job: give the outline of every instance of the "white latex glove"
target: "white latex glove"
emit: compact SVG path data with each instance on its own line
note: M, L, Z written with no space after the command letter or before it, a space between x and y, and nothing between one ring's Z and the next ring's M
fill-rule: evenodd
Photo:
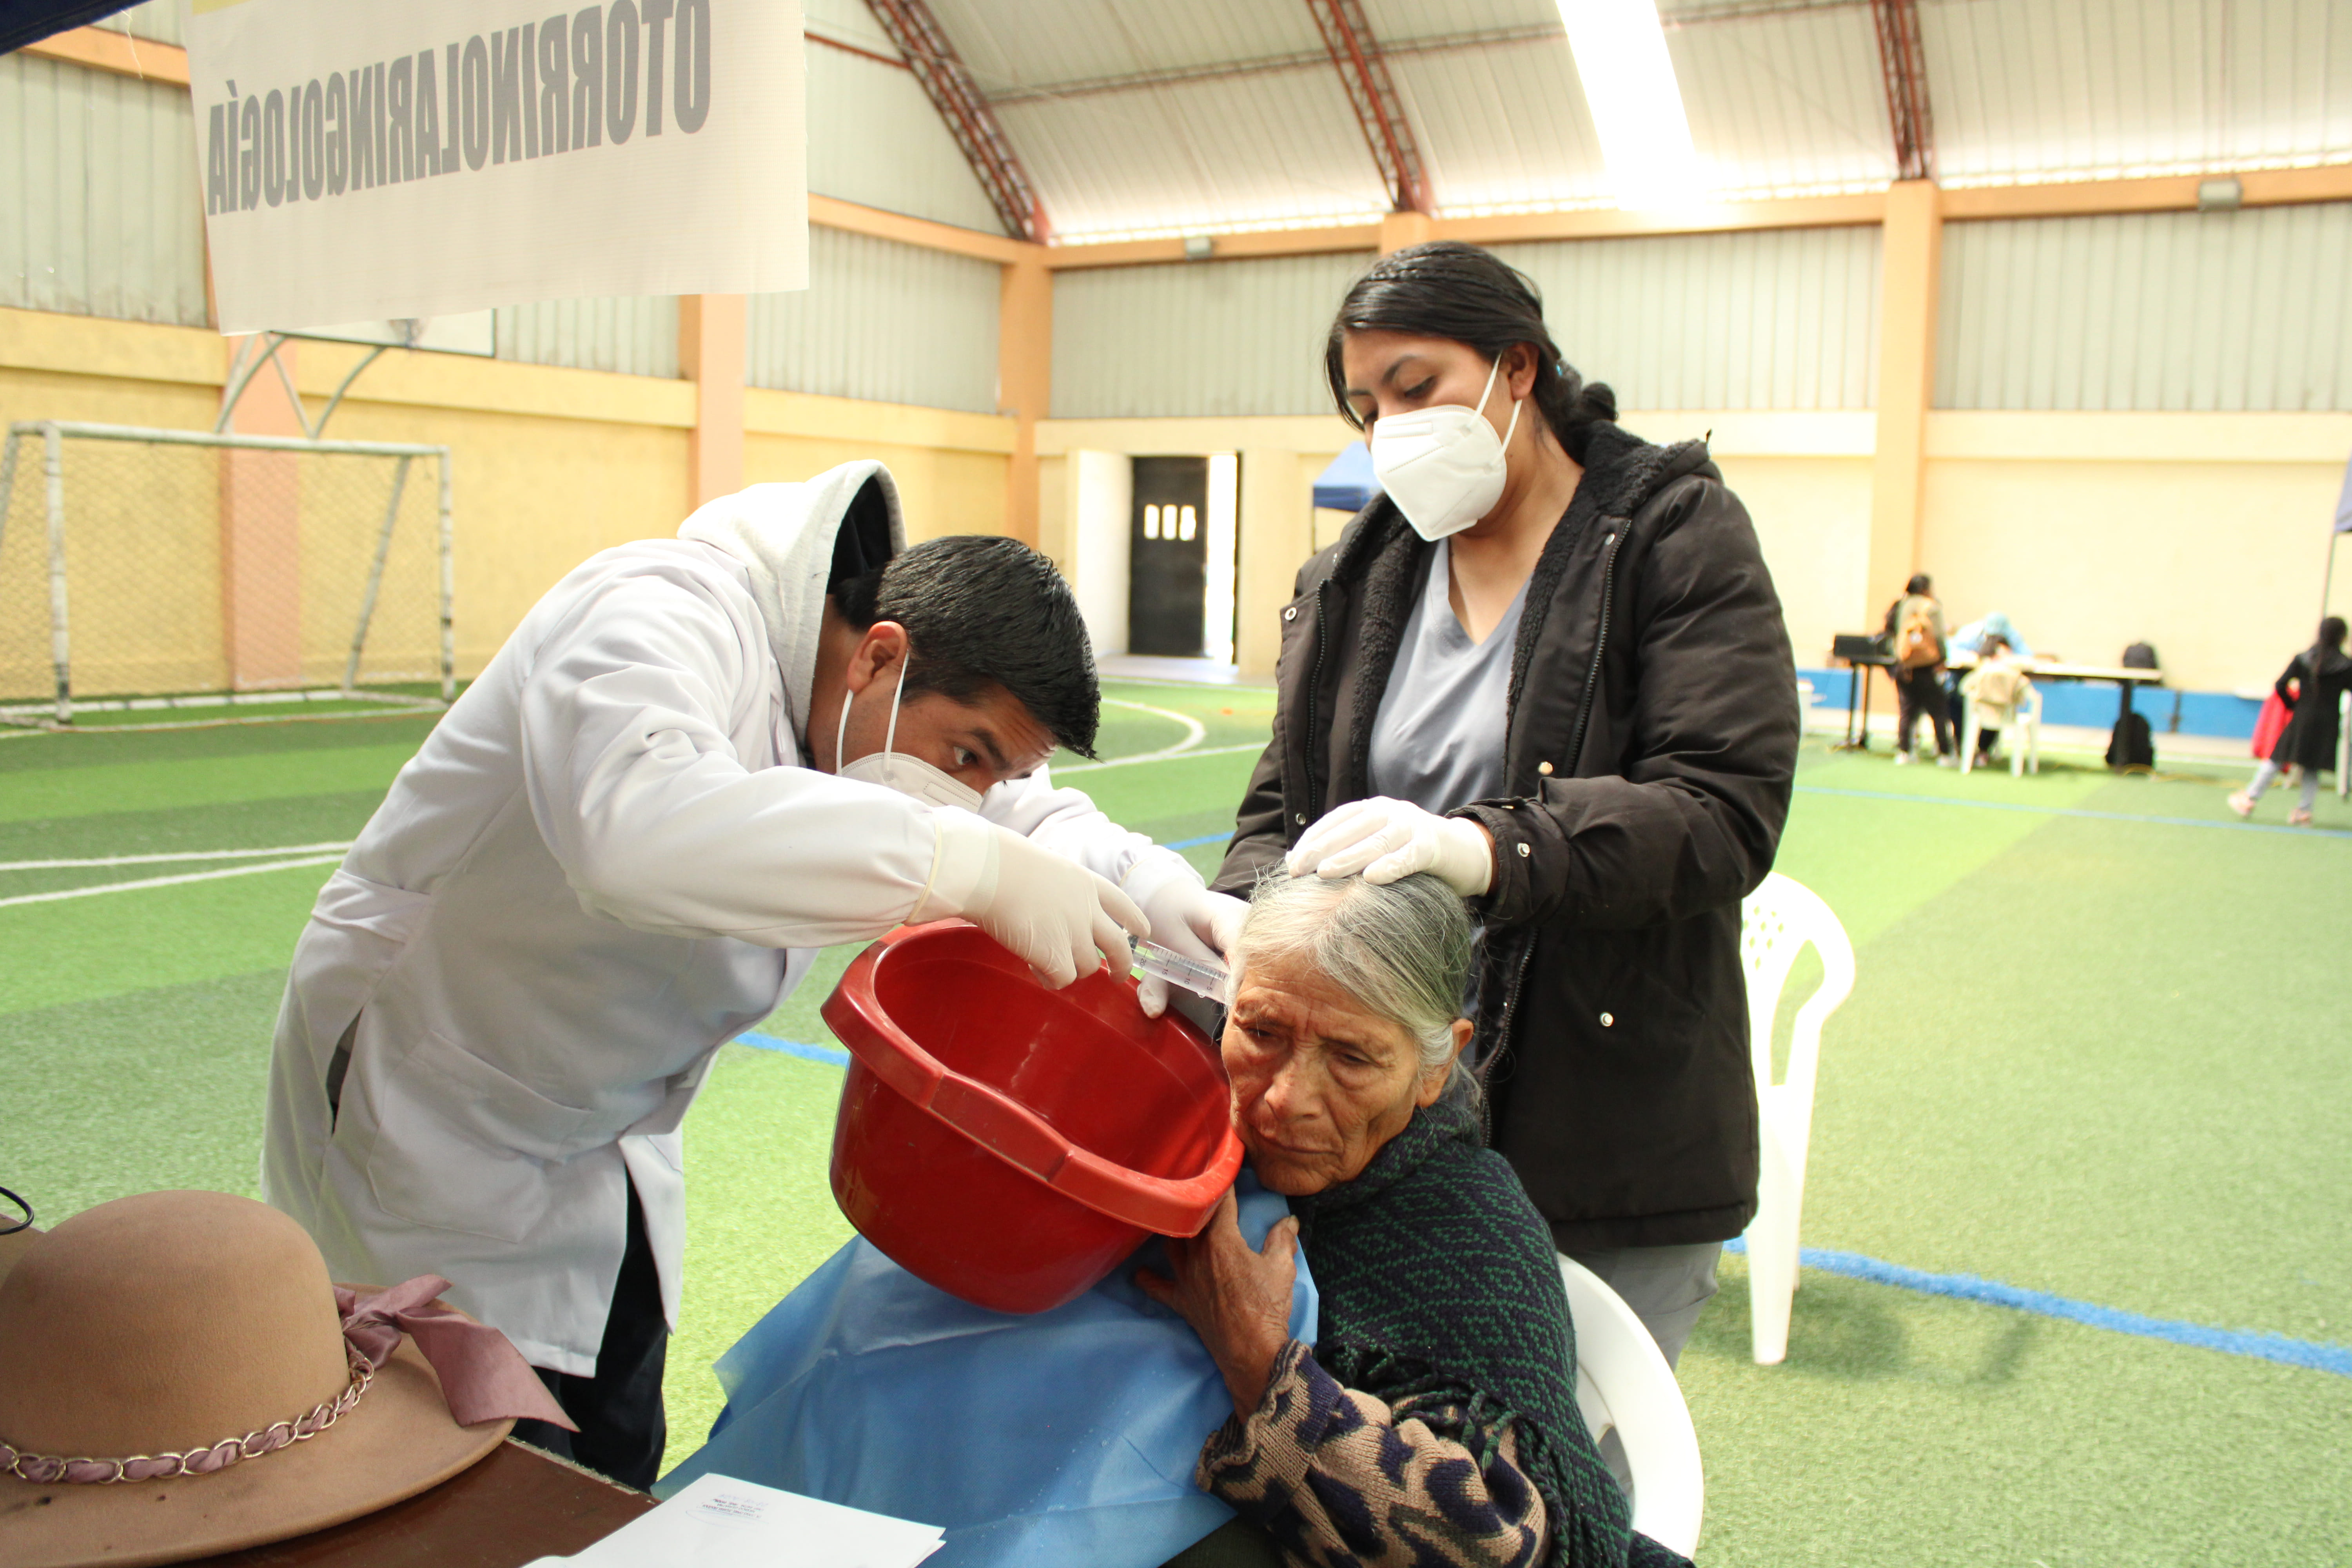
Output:
M1011 831L963 812L942 812L941 834L968 839L976 833L989 836L976 847L985 859L969 891L958 899L936 900L919 911L928 919L954 914L970 921L1029 963L1045 984L1058 990L1108 963L1123 976L1132 965L1129 934L1145 935L1150 928L1142 910L1111 881Z
M1465 899L1486 893L1493 881L1493 847L1485 830L1468 819L1438 816L1412 804L1386 797L1371 797L1340 806L1316 821L1288 855L1286 864L1292 876L1313 874L1330 879L1360 874L1373 884L1387 884L1418 872L1434 872Z
M1238 935L1249 905L1243 900L1207 890L1192 868L1171 855L1176 866L1165 871L1147 861L1129 874L1128 884L1150 921L1149 940L1184 957L1222 964ZM1148 1016L1160 1017L1170 1004L1171 987L1158 977L1146 974L1139 983L1139 997Z

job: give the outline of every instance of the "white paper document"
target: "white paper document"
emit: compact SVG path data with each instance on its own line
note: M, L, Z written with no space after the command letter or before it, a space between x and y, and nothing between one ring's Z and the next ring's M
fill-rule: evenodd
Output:
M940 1549L943 1532L936 1527L875 1514L719 1475L704 1474L667 1501L573 1557L541 1557L528 1568L912 1568Z

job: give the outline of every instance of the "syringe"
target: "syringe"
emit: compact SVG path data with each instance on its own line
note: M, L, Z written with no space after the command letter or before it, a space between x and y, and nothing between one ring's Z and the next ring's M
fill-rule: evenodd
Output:
M1131 940L1135 966L1144 973L1211 1000L1222 1001L1227 975L1224 966L1183 956L1162 945L1139 938Z

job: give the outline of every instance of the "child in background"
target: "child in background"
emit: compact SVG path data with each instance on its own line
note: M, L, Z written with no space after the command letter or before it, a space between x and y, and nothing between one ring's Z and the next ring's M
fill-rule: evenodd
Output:
M2296 655L2274 684L2274 692L2293 711L2269 758L2260 763L2247 789L2230 795L2228 804L2241 817L2250 817L2261 796L2289 765L2300 769L2300 800L2286 818L2290 826L2310 825L2321 772L2335 767L2339 727L2339 702L2352 685L2352 659L2343 652L2347 625L2343 617L2330 616L2322 622L2315 645Z
M1990 632L1984 637L1977 667L1962 679L1959 689L1968 705L1967 711L1977 717L1979 744L1972 766L1990 766L2001 730L2013 722L2017 708L2032 686L2005 637Z

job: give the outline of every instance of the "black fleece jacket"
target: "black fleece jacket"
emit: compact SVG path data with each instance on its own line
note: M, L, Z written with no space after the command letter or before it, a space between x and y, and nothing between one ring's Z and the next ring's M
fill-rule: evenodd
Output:
M1534 568L1509 686L1504 797L1459 807L1490 832L1497 849L1493 888L1472 906L1486 925L1477 1026L1494 1144L1514 1166L1564 1250L1711 1242L1738 1235L1755 1211L1759 1142L1739 937L1741 900L1770 870L1790 798L1799 727L1792 661L1779 602L1748 519L1698 442L1659 448L1605 424L1593 433L1582 481ZM1216 887L1242 896L1328 809L1367 795L1370 734L1430 550L1383 497L1303 568L1284 621L1275 734L1252 779Z

